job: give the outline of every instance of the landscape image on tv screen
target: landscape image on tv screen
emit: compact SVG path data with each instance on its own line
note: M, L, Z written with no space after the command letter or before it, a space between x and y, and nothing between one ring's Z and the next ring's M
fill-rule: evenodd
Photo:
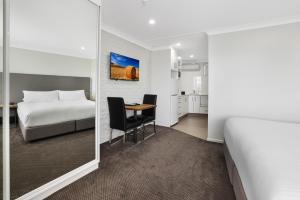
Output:
M112 79L121 80L125 80L138 81L139 79L139 60L120 55L115 53L111 53L110 58L110 78Z

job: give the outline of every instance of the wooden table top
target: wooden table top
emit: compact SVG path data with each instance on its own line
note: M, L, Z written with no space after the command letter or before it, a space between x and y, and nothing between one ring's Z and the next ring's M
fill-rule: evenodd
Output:
M125 106L126 110L140 111L150 109L156 107L155 105L147 104L142 104L140 105L127 105Z
M9 108L17 108L17 104L11 104L10 103ZM0 108L3 108L5 106L2 104L0 104Z

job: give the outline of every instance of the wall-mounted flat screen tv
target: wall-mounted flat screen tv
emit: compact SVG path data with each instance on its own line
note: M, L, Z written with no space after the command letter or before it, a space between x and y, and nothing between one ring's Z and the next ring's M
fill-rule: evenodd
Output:
M139 60L121 55L114 53L111 52L110 57L110 78L114 80L119 80L138 81L139 79Z

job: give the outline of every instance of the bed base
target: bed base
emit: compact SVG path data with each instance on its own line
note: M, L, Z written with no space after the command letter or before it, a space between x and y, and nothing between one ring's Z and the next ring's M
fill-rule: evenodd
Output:
M242 183L237 169L235 164L229 151L226 143L224 143L224 152L227 168L231 184L233 185L234 192L236 197L236 200L247 200L247 199Z
M32 127L25 127L21 120L19 118L19 124L23 137L26 142L30 142L36 140L42 139L55 136L73 132L80 131L88 129L95 128L95 118L87 118L89 119L76 120L65 122L55 124L47 125Z

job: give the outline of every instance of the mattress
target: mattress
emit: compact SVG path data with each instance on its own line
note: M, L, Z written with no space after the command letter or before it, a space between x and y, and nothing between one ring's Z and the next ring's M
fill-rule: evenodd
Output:
M279 122L245 118L231 118L225 122L225 141L229 151L239 173L244 190L248 200L300 200L300 158L299 154L300 150L300 124Z
M44 102L36 102L28 103L24 102L18 103L18 108L17 110L19 118L25 128L32 127L54 124L76 120L91 118L95 117L95 102L87 100L81 101L66 101Z

